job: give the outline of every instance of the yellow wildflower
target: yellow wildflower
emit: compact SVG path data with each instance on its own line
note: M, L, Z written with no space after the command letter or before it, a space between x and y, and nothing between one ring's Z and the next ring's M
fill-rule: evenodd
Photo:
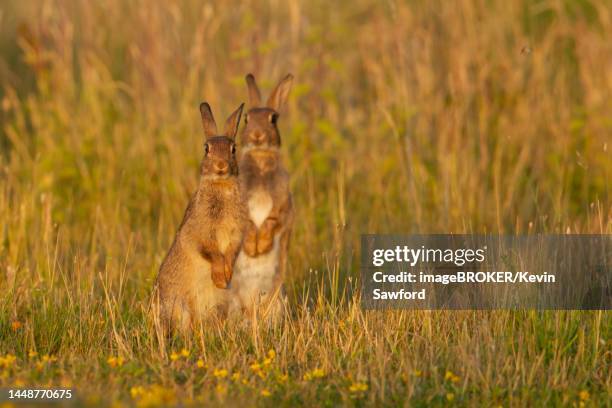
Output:
M134 386L136 387L131 387L130 392L130 394L133 399L143 396L145 393L145 389L141 386Z
M258 363L254 363L250 365L251 370L255 372L259 372L257 371L261 370L261 365Z
M240 373L236 372L234 372L231 377L232 380L235 381L239 381L241 376Z
M218 384L216 387L216 392L221 395L225 395L227 392L227 386L224 384Z
M28 354L29 358L33 358L37 356L39 354L36 351L32 350L30 350Z
M268 352L268 359L269 357L272 361L276 356L276 354L275 350L271 349Z
M272 363L272 359L270 358L265 358L262 363L265 366L267 366L271 364Z
M13 384L15 387L20 388L26 385L24 381L20 379L16 379Z
M414 374L417 377L421 377L422 375L422 371L420 370L416 370L415 369Z
M179 359L180 355L175 352L172 352L170 356L171 361L175 361Z
M326 374L324 370L320 368L317 368L313 370L312 373L313 378L321 378L325 376Z
M11 354L7 354L3 357L0 356L0 368L9 368L14 365L16 361L16 357Z
M197 367L200 368L205 368L205 364L202 359L198 359L196 363Z
M352 384L351 384L349 388L349 391L353 393L357 393L364 392L368 390L368 386L366 383L360 382L356 382Z
M110 367L114 368L116 367L120 367L124 364L124 360L125 361L123 357L114 357L112 356L107 359L107 363L108 363Z
M445 374L445 380L450 381L454 383L458 382L460 379L460 377L454 374L452 371L448 370L447 370Z
M586 390L581 390L578 395L580 400L584 401L588 401L590 398L590 393Z
M455 396L453 393L447 393L446 395L446 399L449 401L453 401Z
M224 378L228 375L228 371L225 369L215 369L213 373L214 376L218 378Z
M314 379L321 378L323 378L326 374L324 370L320 368L316 368L311 371L306 373L303 378L307 381Z
M181 351L181 356L186 358L189 357L190 354L188 350L184 348Z
M287 382L288 378L288 374L283 374L278 376L278 381L279 383L283 383Z
M22 327L22 323L19 321L14 321L11 323L11 327L13 331L16 331Z
M44 356L43 354L42 361L44 363L51 363L56 361L57 359L57 358L53 356L48 356L50 355L46 354Z
M262 389L260 393L261 395L261 396L265 397L269 397L271 395L270 391L266 389Z
M172 406L176 404L176 396L173 391L173 390L165 388L159 385L153 385L146 389L139 387L135 387L134 393L132 395L137 401L136 406L139 407L166 406Z

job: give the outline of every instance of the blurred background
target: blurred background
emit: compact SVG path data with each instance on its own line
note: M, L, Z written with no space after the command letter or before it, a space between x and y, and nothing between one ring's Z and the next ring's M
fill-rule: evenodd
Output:
M610 231L610 182L612 138L612 9L609 0L503 1L372 1L246 1L233 4L195 1L108 0L100 2L45 0L41 1L4 1L0 7L0 267L11 276L17 271L43 274L55 264L71 273L105 270L112 275L126 269L142 293L147 292L196 185L203 140L197 105L208 100L220 121L247 98L244 74L254 72L265 95L288 71L295 75L294 87L280 123L286 163L291 172L297 216L290 263L293 276L300 279L315 268L354 272L360 233L471 232L518 233L545 232L597 233Z

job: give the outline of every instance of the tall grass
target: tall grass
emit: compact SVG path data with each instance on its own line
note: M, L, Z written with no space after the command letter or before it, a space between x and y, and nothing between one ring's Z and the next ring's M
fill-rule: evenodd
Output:
M349 1L246 1L238 4L191 1L5 1L0 8L0 300L0 353L17 355L17 362L0 361L0 385L72 385L87 402L105 404L115 400L148 404L185 400L244 403L323 405L346 404L571 405L608 403L611 383L610 312L362 312L358 302L358 246L361 232L611 233L610 193L612 113L612 8L606 0L409 2ZM203 139L196 106L206 99L219 119L247 97L243 76L251 71L268 90L285 73L292 72L297 80L280 124L297 214L290 257L290 316L277 328L220 325L187 339L159 342L146 311L151 285L196 184Z

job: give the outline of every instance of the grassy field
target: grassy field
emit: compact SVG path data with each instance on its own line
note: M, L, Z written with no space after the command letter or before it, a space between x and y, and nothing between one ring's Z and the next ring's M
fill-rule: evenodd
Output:
M151 406L173 403L311 406L355 405L466 406L609 406L612 383L612 318L609 312L561 312L505 311L483 312L412 311L364 312L359 307L359 243L361 233L611 233L612 65L612 5L609 0L493 1L259 1L231 2L108 0L102 2L7 0L0 7L0 387L73 387L82 403ZM297 218L290 252L288 286L290 313L277 327L217 325L189 338L159 339L146 310L152 284L196 184L203 139L197 104L208 100L219 119L228 115L247 95L243 77L252 70L266 91L289 71L296 77L288 108L280 120L286 163L291 172Z

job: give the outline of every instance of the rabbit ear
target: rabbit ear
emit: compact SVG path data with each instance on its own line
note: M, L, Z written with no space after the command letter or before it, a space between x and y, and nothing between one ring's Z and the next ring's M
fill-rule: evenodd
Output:
M286 102L291 88L293 77L291 74L287 74L280 82L271 94L267 102L267 106L279 112L281 108Z
M248 89L249 95L249 102L251 107L261 106L261 95L255 80L255 77L250 73L245 77Z
M240 120L244 105L244 103L242 103L237 110L233 112L227 120L225 126L225 130L224 134L231 139L235 139L239 126Z
M207 139L217 135L217 127L210 106L207 102L202 102L200 105L200 110L204 132Z

